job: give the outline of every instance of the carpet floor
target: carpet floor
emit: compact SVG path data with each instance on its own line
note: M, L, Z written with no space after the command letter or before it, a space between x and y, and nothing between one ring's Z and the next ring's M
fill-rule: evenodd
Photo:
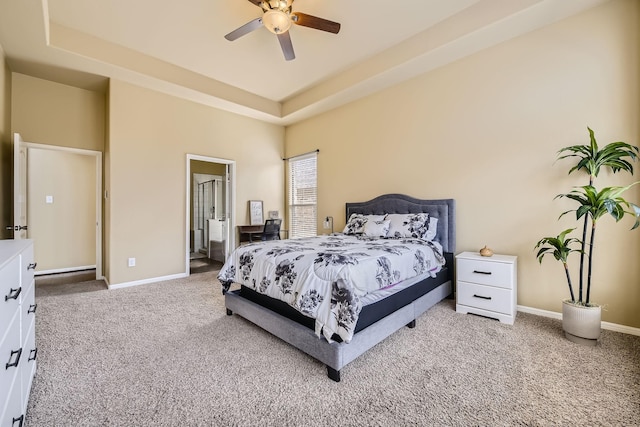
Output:
M28 407L26 426L506 426L625 426L640 425L640 337L604 330L597 347L582 347L564 339L559 320L519 313L513 327L485 318L456 313L452 299L439 303L418 319L416 328L399 331L344 368L340 384L327 379L325 366L238 316L227 316L215 271L195 274L187 278L115 290L97 290L62 294L54 292L37 294L36 336L38 348L38 365Z

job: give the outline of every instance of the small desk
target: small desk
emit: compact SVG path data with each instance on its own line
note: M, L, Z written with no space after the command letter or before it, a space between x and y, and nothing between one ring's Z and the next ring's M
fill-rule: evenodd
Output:
M246 242L253 242L254 238L259 241L264 228L263 224L258 225L238 225L237 227L239 235L239 243Z

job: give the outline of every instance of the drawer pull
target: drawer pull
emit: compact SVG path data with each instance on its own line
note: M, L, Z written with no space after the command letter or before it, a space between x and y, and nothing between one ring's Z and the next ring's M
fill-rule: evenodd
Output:
M12 427L16 426L16 422L17 424L18 422L17 427L21 427L23 426L24 418L24 414L17 418L12 418Z
M28 264L27 269L27 270L31 270L36 268L37 264L37 261L36 263L32 263Z
M27 314L35 313L37 308L37 304L34 304L30 305L29 310L28 308Z
M22 348L18 349L20 350L11 351L9 361L6 365L5 369L7 370L11 367L16 367L18 366L22 351ZM11 358L12 359L14 355L17 355L14 362L11 362Z
M36 360L37 356L38 349L37 348L30 350L30 354L28 358L28 362Z
M492 298L493 297L482 296L475 294L474 293L473 297L487 300L491 300Z
M493 273L491 272L490 272L474 270L473 273L486 275L490 275Z
M21 292L22 287L20 287L16 289L11 288L9 294L5 295L5 301L7 301L10 299L17 299Z

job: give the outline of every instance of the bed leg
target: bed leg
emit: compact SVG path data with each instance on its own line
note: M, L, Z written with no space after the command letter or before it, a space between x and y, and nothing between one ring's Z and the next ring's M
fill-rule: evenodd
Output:
M406 325L409 328L415 328L416 326L416 321L415 319L413 320Z
M226 314L229 316L231 316L233 314L232 310L231 310L227 308L226 310Z
M335 369L328 366L327 367L327 371L328 377L332 380L336 382L340 382L340 371Z

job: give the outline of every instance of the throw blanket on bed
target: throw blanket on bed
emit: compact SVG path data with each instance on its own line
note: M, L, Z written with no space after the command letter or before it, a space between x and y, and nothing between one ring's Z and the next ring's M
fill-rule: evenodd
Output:
M268 241L241 246L234 251L223 266L218 276L226 293L232 282L240 283L258 292L286 302L307 316L316 319L315 333L324 335L330 343L334 332L345 342L350 342L361 308L360 297L418 275L428 273L433 277L445 263L441 246L437 243L415 238L393 239L376 239L343 235L296 239Z

